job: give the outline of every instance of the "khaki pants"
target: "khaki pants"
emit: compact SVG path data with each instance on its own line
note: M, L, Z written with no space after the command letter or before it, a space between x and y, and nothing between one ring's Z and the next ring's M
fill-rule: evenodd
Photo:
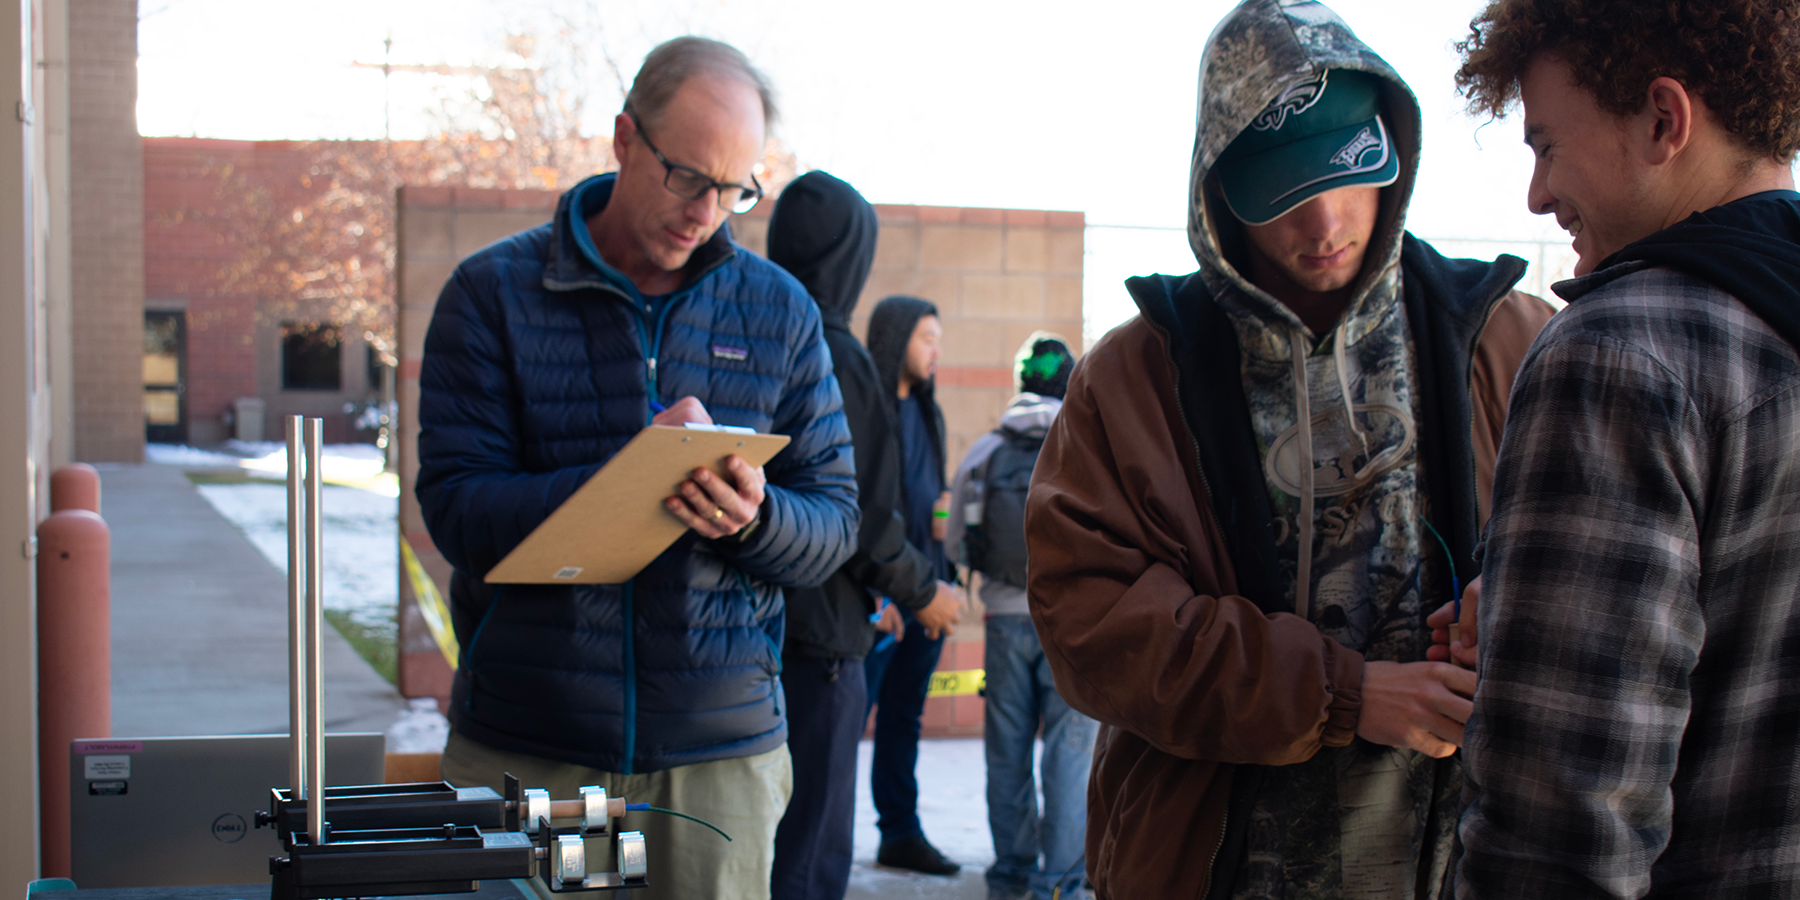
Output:
M526 788L546 788L553 799L575 799L582 785L604 786L609 796L686 813L713 823L731 837L731 843L698 823L659 813L629 812L619 829L644 832L648 859L648 888L626 892L631 900L769 900L775 831L792 792L793 773L786 745L758 755L696 764L644 774L623 775L496 749L452 733L443 756L441 777L457 787L485 785L502 791L505 771L519 777ZM598 839L589 841L589 869L596 870L615 867L608 845ZM616 893L590 892L554 895L561 900L619 900Z

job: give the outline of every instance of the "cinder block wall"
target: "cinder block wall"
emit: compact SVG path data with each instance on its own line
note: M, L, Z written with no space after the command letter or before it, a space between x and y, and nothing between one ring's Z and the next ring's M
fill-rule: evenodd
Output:
M86 461L141 461L145 438L142 368L144 295L143 156L136 121L137 0L69 0L70 126L69 145L72 264L72 337L75 458Z
M425 337L439 293L460 261L490 243L548 221L558 198L557 192L436 187L403 187L398 194L397 331L400 358L397 377L400 501L400 531L447 602L451 568L436 549L426 529L414 490L419 468L417 451L419 380ZM437 697L441 708L447 708L452 674L419 612L414 592L402 565L399 590L399 688L408 697Z
M1013 389L1012 360L1019 345L1036 329L1056 331L1079 353L1082 331L1083 213L1073 212L877 205L881 229L872 276L859 301L851 330L864 339L869 312L882 297L907 293L936 303L944 326L944 351L937 378L949 436L947 468L952 471L972 441L994 427ZM495 240L547 221L558 197L555 192L406 187L400 193L398 277L399 281L401 530L442 592L447 592L449 570L427 535L412 488L417 476L417 399L424 338L439 291L461 259ZM403 576L401 588L401 688L409 696L448 696L449 671L430 640ZM979 696L930 699L924 716L928 736L979 735L983 720ZM982 668L981 612L978 607L946 646L939 668L945 671ZM765 253L770 202L730 222L736 241L756 253Z

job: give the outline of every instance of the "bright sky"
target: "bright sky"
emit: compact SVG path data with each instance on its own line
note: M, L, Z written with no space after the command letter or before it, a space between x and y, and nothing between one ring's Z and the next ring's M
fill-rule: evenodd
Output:
M561 10L577 19L590 51L595 101L587 128L609 134L618 90L598 61L606 50L629 78L654 43L688 31L727 40L745 50L775 80L785 116L779 132L806 167L825 169L855 185L873 202L1081 210L1091 226L1132 226L1089 232L1089 311L1129 273L1190 271L1195 264L1182 236L1200 54L1208 33L1232 3L1222 0L1088 2L960 0L854 3L826 0L141 0L139 122L141 133L243 139L374 138L382 135L386 97L396 137L416 136L429 128L441 94L464 89L457 79L413 74L393 75L385 95L380 70L352 65L383 61L383 38L393 37L392 62L402 64L489 64L504 59L503 38ZM1486 125L1463 115L1450 78L1458 62L1453 47L1484 0L1338 0L1329 4L1408 80L1423 106L1426 150L1408 227L1425 237L1567 242L1552 220L1527 214L1523 197L1532 162L1515 118Z

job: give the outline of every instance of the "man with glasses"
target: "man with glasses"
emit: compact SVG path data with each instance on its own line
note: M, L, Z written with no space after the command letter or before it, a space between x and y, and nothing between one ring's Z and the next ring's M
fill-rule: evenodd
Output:
M754 207L763 192L754 175L774 109L767 81L737 49L686 36L651 51L614 123L618 172L586 179L562 196L552 222L492 245L461 264L442 291L427 338L421 380L418 497L432 538L454 569L450 599L462 656L454 681L443 776L455 785L499 785L506 771L564 798L583 785L706 820L732 837L659 815L634 814L626 826L647 832L650 897L767 898L775 832L793 785L780 675L785 586L818 585L854 551L858 515L850 438L816 306L792 276L732 243L725 218ZM666 500L667 511L691 530L627 584L570 586L484 584L483 576L646 424L715 423L789 435L790 445L763 469L730 456L724 478L699 469Z

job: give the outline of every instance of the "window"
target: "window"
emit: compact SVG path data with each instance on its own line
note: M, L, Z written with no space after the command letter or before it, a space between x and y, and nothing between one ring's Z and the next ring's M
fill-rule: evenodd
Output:
M383 385L382 361L381 355L373 343L365 344L366 355L365 360L367 387L371 392L379 393L382 389Z
M184 400L185 314L180 312L147 311L145 315L142 366L143 393L146 439L152 442L178 443L186 441Z
M341 389L341 359L342 347L339 331L335 326L288 323L284 323L282 330L282 390L337 391Z

